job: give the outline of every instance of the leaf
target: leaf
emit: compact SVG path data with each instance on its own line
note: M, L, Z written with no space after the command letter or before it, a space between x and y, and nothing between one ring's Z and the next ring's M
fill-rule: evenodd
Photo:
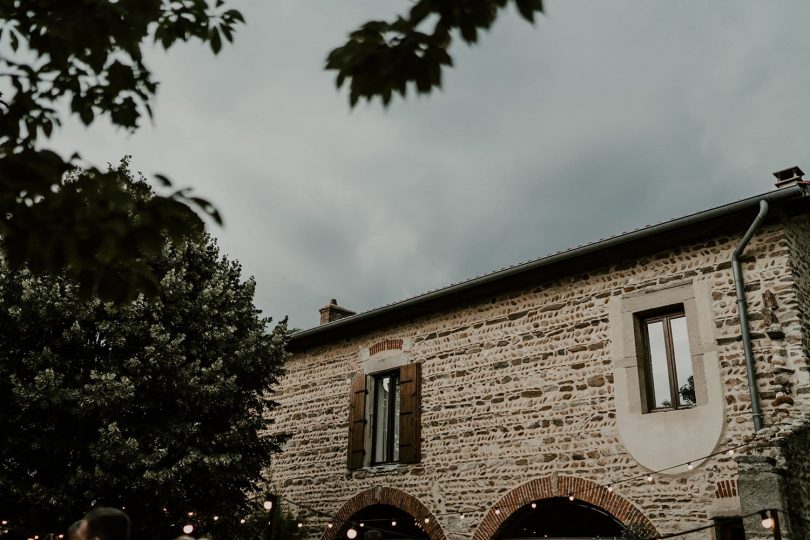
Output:
M210 33L209 40L210 38L210 45L212 50L216 55L221 51L222 43L219 31L216 27L212 27Z
M163 187L170 187L172 184L169 178L162 174L158 173L157 173L153 175Z
M84 107L79 113L80 119L86 126L91 124L94 118L94 114L91 107Z

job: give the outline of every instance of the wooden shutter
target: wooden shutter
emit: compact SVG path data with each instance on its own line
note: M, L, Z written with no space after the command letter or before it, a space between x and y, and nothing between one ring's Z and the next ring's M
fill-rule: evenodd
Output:
M363 467L364 457L365 423L365 407L366 385L366 377L364 373L356 374L352 381L351 392L351 399L349 417L348 469L358 469Z
M421 364L411 363L400 368L400 418L399 461L403 463L415 463L421 460L421 416L420 412L421 402Z

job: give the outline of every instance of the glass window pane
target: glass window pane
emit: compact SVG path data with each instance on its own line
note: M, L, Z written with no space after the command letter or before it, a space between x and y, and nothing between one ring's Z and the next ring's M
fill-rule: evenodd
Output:
M670 319L676 373L677 377L678 393L678 398L681 404L687 406L696 404L692 363L690 352L687 326L685 316Z
M375 391L374 444L374 454L373 458L374 462L382 462L387 461L386 451L388 447L389 427L388 423L389 413L389 395L390 377L381 377L375 380Z
M651 375L652 399L651 401L654 408L672 407L666 355L666 348L664 336L664 330L662 320L646 324L649 346L650 367Z
M400 418L400 389L399 378L395 376L394 381L395 386L393 398L394 416L392 429L393 435L393 461L399 461L399 450Z

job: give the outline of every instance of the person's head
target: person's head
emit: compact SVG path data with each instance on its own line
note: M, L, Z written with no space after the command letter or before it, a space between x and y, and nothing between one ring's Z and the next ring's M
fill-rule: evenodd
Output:
M127 515L122 511L114 508L104 507L100 507L92 510L85 516L86 526L86 540L129 540L130 534L130 521Z
M68 528L66 536L67 540L87 540L86 531L86 521L82 519L75 522Z

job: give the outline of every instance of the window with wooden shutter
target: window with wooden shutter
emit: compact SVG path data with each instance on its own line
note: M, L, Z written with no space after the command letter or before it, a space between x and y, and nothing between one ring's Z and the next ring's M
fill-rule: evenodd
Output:
M413 363L400 367L400 412L399 461L403 463L415 463L420 461L421 457L420 445L421 433L420 404L421 398L421 364Z
M348 469L358 469L363 467L364 460L365 418L366 376L362 372L353 378L351 388L351 400L349 417Z

